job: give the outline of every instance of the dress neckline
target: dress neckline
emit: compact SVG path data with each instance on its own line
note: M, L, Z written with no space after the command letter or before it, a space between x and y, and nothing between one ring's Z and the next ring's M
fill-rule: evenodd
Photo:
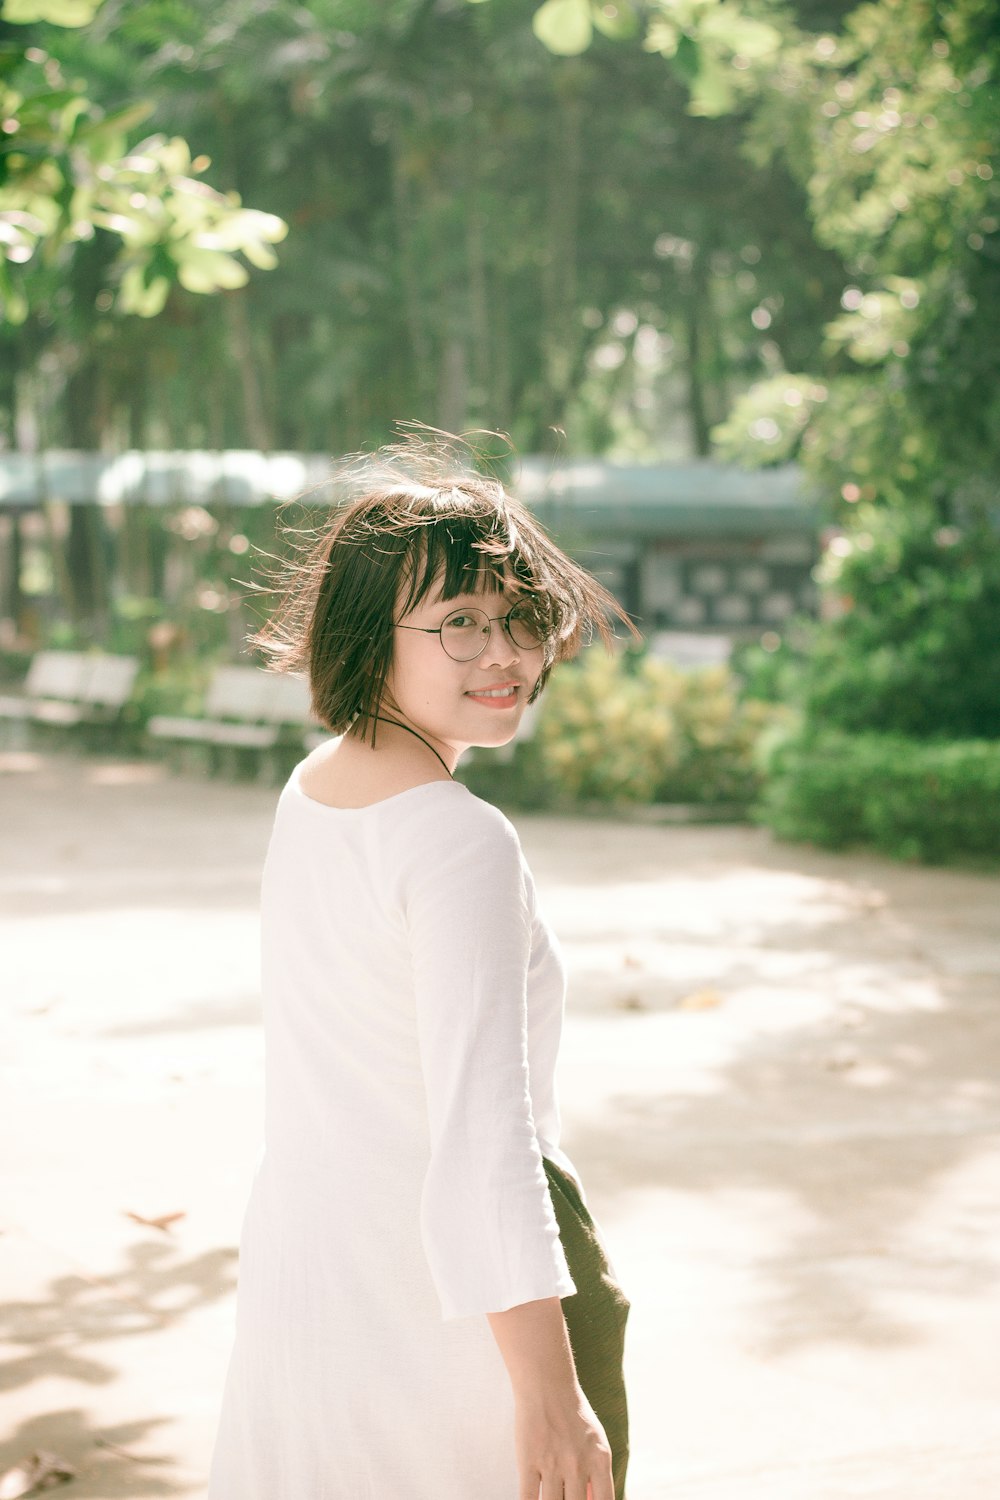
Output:
M341 807L323 802L307 793L301 785L300 775L303 762L299 762L294 768L289 778L288 785L303 803L313 806L324 812L339 815L371 812L419 792L426 792L429 788L458 786L467 793L469 789L461 782L454 780L446 781L439 779L417 784L375 802L355 807Z

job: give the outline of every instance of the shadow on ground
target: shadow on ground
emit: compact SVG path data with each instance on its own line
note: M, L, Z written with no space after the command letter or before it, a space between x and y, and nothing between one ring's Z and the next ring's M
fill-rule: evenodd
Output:
M155 1447L145 1453L138 1451L147 1445L165 1419L155 1418L105 1426L94 1421L80 1408L66 1408L44 1412L21 1423L8 1441L0 1445L0 1476L37 1451L51 1453L71 1464L76 1471L74 1478L50 1488L30 1491L34 1494L65 1495L73 1500L134 1500L140 1492L144 1498L190 1493L190 1483L172 1476L165 1470L176 1463L175 1456L156 1452Z
M607 1100L604 1115L574 1129L573 1154L586 1161L592 1193L609 1209L636 1190L654 1189L707 1197L718 1195L790 1202L801 1227L776 1237L760 1257L733 1243L734 1262L750 1262L769 1291L761 1309L762 1353L774 1356L815 1341L880 1346L917 1337L907 1317L889 1310L887 1292L955 1295L974 1300L996 1297L998 1274L994 1233L995 1201L987 1179L965 1193L949 1222L922 1224L936 1195L966 1166L975 1174L977 1159L1000 1131L1000 1093L995 1060L1000 1053L1000 1017L992 984L963 985L960 1003L931 1012L867 1013L859 1025L854 1017L847 1044L828 1027L746 1041L736 1060L713 1071L710 1091L695 1096L668 1092L656 1096L619 1094Z
M170 1327L199 1308L230 1295L236 1286L237 1249L223 1247L182 1260L173 1246L159 1240L145 1240L128 1248L124 1267L104 1274L83 1273L60 1276L50 1281L39 1298L5 1303L0 1309L0 1341L9 1348L24 1350L0 1362L0 1392L54 1375L97 1386L115 1380L118 1366L101 1357L102 1346L112 1343L118 1351L123 1340L145 1337Z

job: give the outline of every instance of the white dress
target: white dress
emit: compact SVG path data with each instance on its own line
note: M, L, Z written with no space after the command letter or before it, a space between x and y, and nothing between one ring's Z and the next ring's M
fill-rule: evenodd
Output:
M561 1147L554 1073L563 1016L565 977L555 940L536 910L533 882L508 818L457 782L429 782L359 810L330 808L303 793L297 767L280 795L263 874L261 920L265 1077L264 1138L241 1231L235 1332L211 1466L208 1500L514 1500L518 1493L510 1380L484 1313L575 1291L547 1188L543 1154L579 1180Z

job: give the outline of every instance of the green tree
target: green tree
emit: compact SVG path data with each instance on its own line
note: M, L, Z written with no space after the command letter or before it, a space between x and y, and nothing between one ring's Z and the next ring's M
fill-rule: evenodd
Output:
M42 389L40 361L53 345L61 351L61 436L74 447L97 447L107 433L108 370L115 367L108 313L157 316L174 285L199 294L244 286L249 274L239 255L263 270L277 264L272 245L284 237L287 227L277 216L243 207L238 194L219 192L201 179L209 158L193 158L184 138L156 133L129 147L129 139L154 110L130 96L109 109L74 69L65 69L56 53L62 28L86 28L99 12L100 0L3 0L0 28L0 322L7 326L4 385L12 415L27 381L33 418L42 405L30 388ZM103 533L96 505L77 505L71 511L67 550L70 613L78 621L104 620L107 610ZM10 433L20 444L32 446L47 436L35 421Z
M721 454L757 466L800 457L842 522L821 567L831 617L809 633L800 661L783 663L781 682L802 709L801 728L775 754L763 815L782 833L835 844L862 839L905 857L941 858L995 848L995 830L984 812L996 783L1000 662L1000 536L995 477L1000 463L1000 226L1000 33L992 0L877 0L851 8L840 26L815 26L764 0L653 0L645 41L689 79L692 110L744 116L743 153L758 170L780 162L803 187L814 240L841 258L845 272L838 307L813 358L789 363L748 388L713 434ZM589 45L586 0L551 0L537 12L536 29L577 26L571 52Z
M809 360L794 357L743 394L714 436L722 455L760 466L801 456L833 497L906 502L918 494L949 514L953 505L983 503L1000 453L1000 345L994 335L1000 313L1000 165L997 161L1000 112L1000 33L992 0L883 0L851 7L781 5L768 0L651 0L642 7L644 48L664 56L674 76L687 81L691 113L742 119L741 152L758 171L781 165L802 185L814 240L837 256L846 272L838 314L827 322L824 343ZM558 54L584 53L610 10L618 32L638 33L640 8L626 0L609 8L590 0L546 0L533 15L536 34Z
M107 0L91 27L60 39L60 62L70 75L85 68L105 110L124 108L137 86L156 104L148 126L199 143L218 186L270 206L295 228L277 269L237 295L199 301L171 292L161 318L141 335L114 307L94 308L101 267L80 265L69 308L53 293L19 345L34 372L42 359L63 373L80 343L100 344L105 442L337 449L385 437L403 412L449 427L480 425L508 428L522 451L556 446L562 426L573 450L657 455L667 430L680 450L704 453L733 396L763 370L813 361L844 280L839 256L814 244L802 189L780 165L752 170L740 156L741 120L692 117L681 77L664 78L663 59L600 33L585 57L555 57L532 34L532 0L501 0L448 10L406 0L377 8L333 0L202 6L183 0ZM67 400L59 379L48 379L42 423L48 441L64 440Z
M271 245L283 237L287 228L276 216L243 207L237 194L220 194L199 178L209 164L205 156L194 159L184 139L154 134L128 149L128 137L152 112L152 104L132 100L109 112L93 101L77 77L66 75L57 58L43 48L16 38L14 32L34 23L75 28L92 22L101 0L3 0L0 42L0 114L4 141L0 161L0 315L9 322L25 321L34 289L54 265L64 274L69 266L66 252L102 233L118 243L109 265L120 311L151 317L161 311L172 283L200 293L245 285L249 276L237 253L262 269L277 264Z
M944 521L993 501L990 480L1000 459L1000 348L993 331L1000 319L1000 164L997 160L1000 111L1000 41L993 7L980 0L958 0L946 6L881 0L851 12L842 35L799 36L789 44L781 66L764 88L748 134L747 150L758 166L782 157L803 184L816 240L840 255L847 271L840 312L827 326L822 358L802 373L812 389L826 388L824 399L804 399L780 380L750 390L717 434L723 453L756 464L799 455L831 494L850 506L861 498L902 504L930 500Z

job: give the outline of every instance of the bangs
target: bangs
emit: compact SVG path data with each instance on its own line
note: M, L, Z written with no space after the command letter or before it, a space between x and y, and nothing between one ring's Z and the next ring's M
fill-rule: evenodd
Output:
M437 587L442 602L466 593L511 593L532 597L538 611L559 631L576 620L580 608L557 568L566 559L525 510L523 519L512 512L523 509L507 495L488 501L458 489L436 495L431 510L414 529L407 548L403 571L403 612L416 608Z

